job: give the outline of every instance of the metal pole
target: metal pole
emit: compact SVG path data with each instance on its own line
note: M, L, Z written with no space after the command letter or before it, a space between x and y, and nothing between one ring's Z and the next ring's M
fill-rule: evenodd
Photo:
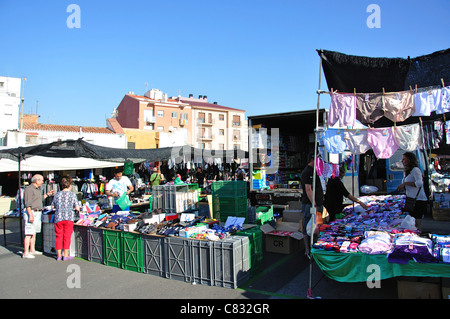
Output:
M319 82L317 94L318 94L317 102L316 117L315 141L314 150L314 154L313 177L313 188L312 203L311 207L314 214L311 214L312 231L313 230L315 230L316 214L317 212L315 202L316 178L316 170L317 148L317 138L319 122L319 118L320 96L321 81L322 61L322 57L320 57L319 72ZM310 270L309 283L308 296L310 297L312 293L312 258L310 261ZM313 244L314 235L314 231L311 232L310 241L310 246L309 248L311 252Z

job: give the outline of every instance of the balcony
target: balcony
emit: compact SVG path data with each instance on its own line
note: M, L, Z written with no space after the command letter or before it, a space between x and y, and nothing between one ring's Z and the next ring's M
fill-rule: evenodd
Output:
M206 134L201 136L200 137L199 135L198 140L200 140L204 141L209 140L209 141L214 140L215 136L214 134Z
M146 123L156 123L156 117L154 116L147 116L144 119L144 123L145 121L146 125L149 125Z
M183 126L188 125L188 120L186 119L180 119L180 126Z
M213 126L215 123L215 119L207 119L209 120L202 118L198 118L197 120L197 124L203 126Z

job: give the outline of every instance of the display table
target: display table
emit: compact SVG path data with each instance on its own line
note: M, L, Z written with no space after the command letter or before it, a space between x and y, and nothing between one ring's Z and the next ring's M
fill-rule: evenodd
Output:
M311 252L317 264L323 273L328 277L334 280L342 282L366 282L370 276L374 274L374 270L367 267L372 264L380 266L380 280L401 276L426 277L450 277L450 264L438 263L418 263L410 260L407 264L389 263L386 254L372 255L359 252L355 253L343 253L312 248Z

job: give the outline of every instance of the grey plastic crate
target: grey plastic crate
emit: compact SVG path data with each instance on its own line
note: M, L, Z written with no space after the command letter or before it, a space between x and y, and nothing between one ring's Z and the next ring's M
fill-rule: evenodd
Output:
M216 286L234 289L246 282L250 277L248 258L249 258L248 254L249 248L244 244L248 245L248 238L245 239L241 236L235 236L215 242L212 250L213 258L213 284Z
M88 259L89 245L88 227L86 226L74 225L73 228L74 237L75 241L75 256L80 258L87 259Z
M151 235L142 235L143 251L143 272L149 274L158 276L165 277L166 269L166 265L167 259L165 255L164 242L164 237Z
M192 282L199 284L212 286L214 281L213 280L213 256L212 249L215 243L208 241L191 239L189 243L190 249L191 262L192 276Z
M99 263L104 264L103 243L103 230L100 228L88 227L88 260L90 261Z
M191 262L190 256L189 243L190 239L178 237L164 237L164 248L167 259L165 277L171 279L187 282L192 282L192 275L190 262Z

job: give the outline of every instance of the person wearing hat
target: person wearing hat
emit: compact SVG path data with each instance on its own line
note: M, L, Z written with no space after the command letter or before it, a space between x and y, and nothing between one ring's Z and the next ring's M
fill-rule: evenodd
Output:
M151 187L152 186L156 186L161 184L161 182L165 180L164 176L157 167L154 167L153 170L153 172L150 178Z

